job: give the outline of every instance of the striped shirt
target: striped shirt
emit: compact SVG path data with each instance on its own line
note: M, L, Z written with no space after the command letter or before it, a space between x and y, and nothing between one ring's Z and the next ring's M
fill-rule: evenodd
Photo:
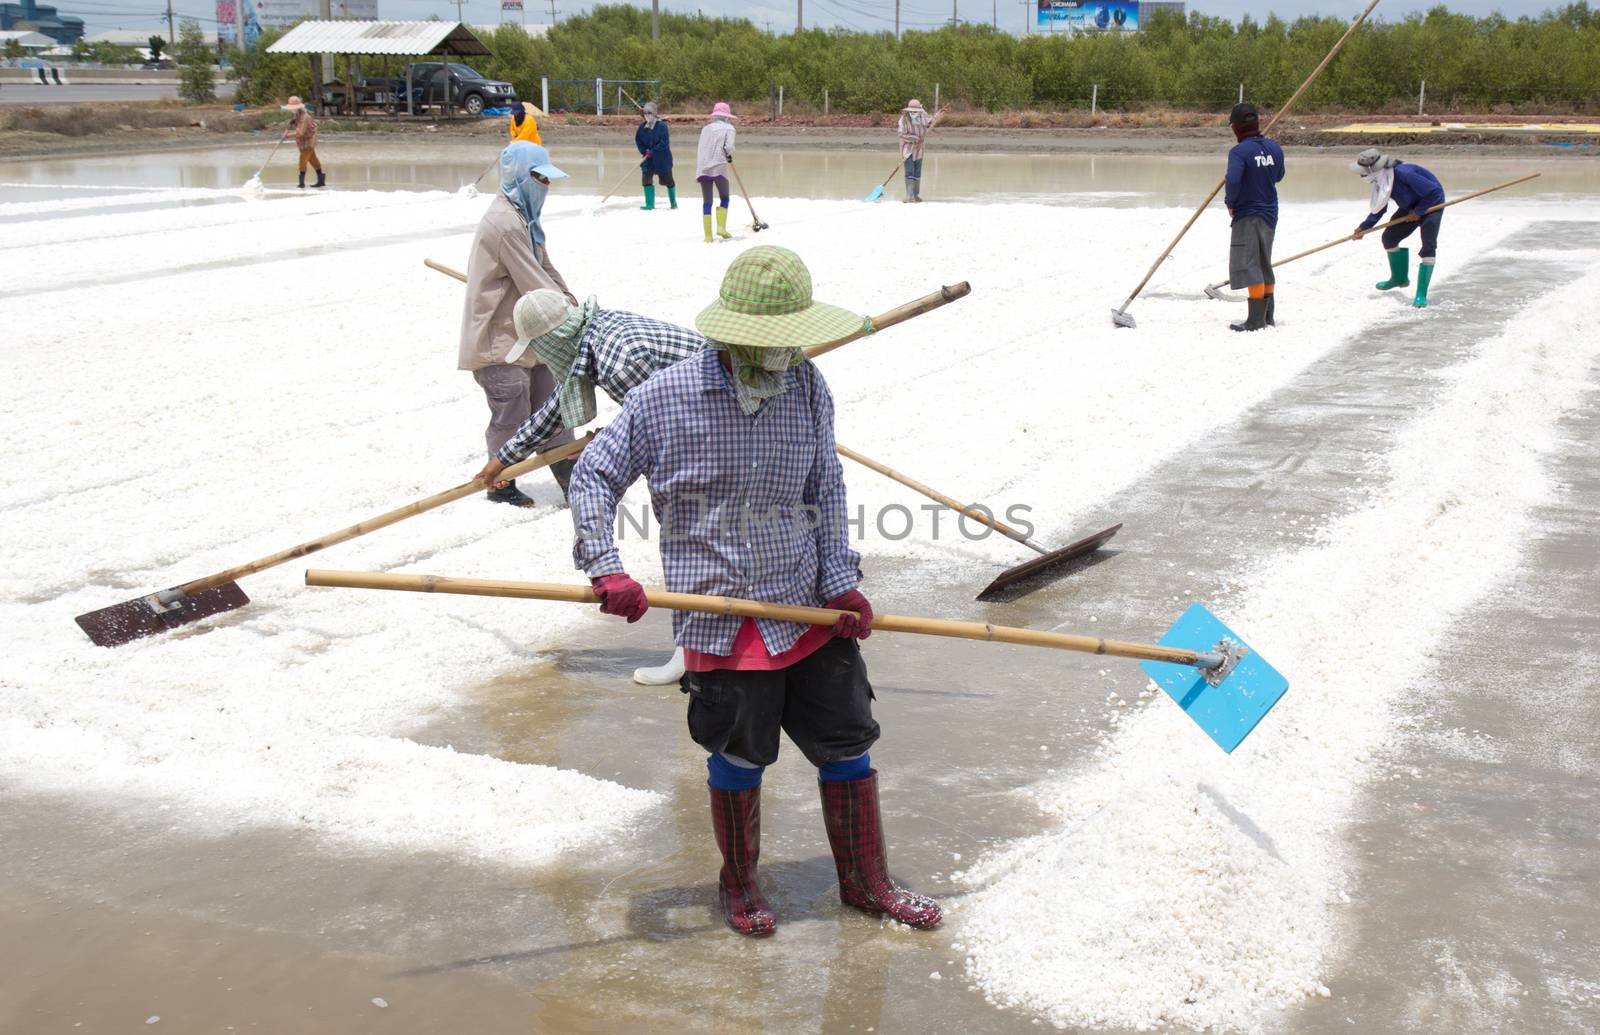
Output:
M714 119L702 128L697 147L697 177L727 177L729 173L728 159L733 155L736 132L732 122Z
M571 373L589 379L615 401L621 403L629 392L656 372L704 349L707 339L693 330L628 312L604 309L596 311L587 325ZM506 467L524 460L564 428L557 393L553 394L523 422L496 455Z
M597 436L580 457L567 494L577 532L574 563L592 578L625 571L612 536L618 506L628 487L642 475L647 479L667 587L669 591L730 596L789 605L816 606L859 585L861 556L849 547L845 487L835 447L833 399L824 378L810 361L784 372L785 391L764 401L754 415L744 415L716 349L705 349L697 356L661 371L627 395L621 414ZM740 616L674 612L674 636L680 646L707 654L730 655L741 620ZM770 655L790 649L808 626L759 618L756 623Z

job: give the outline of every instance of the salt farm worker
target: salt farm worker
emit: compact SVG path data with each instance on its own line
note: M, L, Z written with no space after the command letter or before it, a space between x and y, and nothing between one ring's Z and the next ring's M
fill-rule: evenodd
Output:
M1237 142L1228 154L1225 194L1225 203L1232 219L1230 250L1230 287L1248 290L1247 315L1245 322L1229 324L1234 331L1255 331L1275 324L1274 277L1271 256L1278 215L1277 184L1285 174L1285 158L1279 143L1260 134L1258 109L1248 103L1239 103L1230 112L1230 125Z
M553 373L560 386L522 423L478 474L488 484L501 487L495 480L504 467L520 462L555 440L558 432L585 426L596 417L595 389L598 384L613 401L623 403L628 393L656 372L702 351L707 340L693 330L629 312L599 308L593 296L577 307L558 291L540 288L521 297L515 305L512 316L517 337L511 353L516 356L528 348ZM665 665L636 669L632 678L641 684L660 685L678 682L684 672L684 650L679 646Z
M1392 199L1396 209L1396 218L1402 221L1384 230L1381 239L1389 261L1390 277L1374 285L1380 290L1409 287L1409 251L1398 244L1421 226L1421 244L1416 288L1413 303L1417 307L1425 307L1435 260L1442 210L1428 214L1427 209L1445 203L1445 192L1439 180L1428 170L1413 163L1402 162L1376 148L1361 151L1352 168L1371 184L1370 213L1355 232L1358 239L1379 222Z
M736 131L732 123L736 118L726 101L718 101L713 108L711 121L703 127L699 138L697 154L697 179L702 189L704 242L712 244L712 188L716 188L720 201L716 214L717 235L724 239L732 239L726 228L729 199L729 163L733 156Z
M655 206L655 178L659 176L661 185L667 188L670 208L677 209L675 182L672 173L673 163L668 125L658 117L657 102L649 101L643 105L641 123L636 130L635 143L643 159L640 166L645 204L641 207L645 210L653 210Z
M501 187L476 229L468 263L466 294L461 330L458 369L469 370L485 393L491 416L484 436L491 459L533 411L555 393L556 383L549 369L524 350L515 350L514 305L525 293L542 288L557 290L573 305L577 302L548 256L540 218L550 181L567 175L551 163L546 148L519 140L508 145L500 155ZM489 500L528 508L535 502L511 482L488 490ZM564 490L574 462L569 459L551 465L552 473ZM574 441L570 430L551 435L543 444L547 450Z
M919 99L912 98L901 112L898 125L898 135L904 166L905 203L921 203L920 184L925 139L930 123L927 113Z
M667 589L854 611L829 628L727 615L675 613L674 636L686 650L689 733L707 752L713 832L723 858L718 893L726 921L738 933L760 937L775 931L776 919L756 880L760 846L760 785L764 767L778 760L780 727L818 770L823 815L844 904L917 927L933 927L943 916L936 902L897 886L888 876L877 784L867 753L880 734L871 712L872 693L857 641L870 635L872 607L859 590L859 554L849 548L845 488L834 446L833 401L827 383L801 350L858 331L865 317L813 300L811 275L795 252L762 245L738 255L723 278L719 298L695 319L712 347L657 374L627 394L620 414L583 452L569 494L576 530L575 561L590 577L605 613L637 621L650 605L643 588L626 573L611 535L617 508L629 485L644 475L658 522Z
M294 138L299 151L298 172L298 187L302 189L306 186L305 180L308 163L317 173L313 187L320 188L326 185L325 172L315 151L318 135L318 126L299 96L293 94L281 109L292 112L291 118L284 134L283 140Z
M508 119L508 128L509 142L523 141L534 144L542 144L535 116L538 109L529 102L512 102L511 110Z

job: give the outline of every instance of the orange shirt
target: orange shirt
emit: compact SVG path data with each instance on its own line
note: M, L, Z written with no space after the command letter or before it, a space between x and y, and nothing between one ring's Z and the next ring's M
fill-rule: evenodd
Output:
M510 142L524 141L536 144L542 144L535 117L536 108L531 103L521 102L523 108L524 116L521 126L517 125L515 112L508 116L508 133Z

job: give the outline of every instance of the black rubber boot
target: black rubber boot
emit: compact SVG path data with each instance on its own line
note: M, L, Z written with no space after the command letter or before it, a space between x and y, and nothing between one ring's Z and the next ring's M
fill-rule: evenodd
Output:
M522 492L513 481L503 488L490 490L485 495L491 502L508 504L519 507L533 507L537 505L533 499Z
M306 186L305 181L305 173L301 172L298 176L298 187L303 190Z
M1247 300L1247 318L1244 322L1230 324L1232 331L1256 331L1262 329L1266 326L1266 317L1268 302L1266 297L1259 299L1252 298Z
M1265 296L1266 305L1265 316L1265 325L1270 327L1275 326L1275 292Z
M321 188L326 185L325 172L319 168L316 172L317 175L313 187L317 188Z

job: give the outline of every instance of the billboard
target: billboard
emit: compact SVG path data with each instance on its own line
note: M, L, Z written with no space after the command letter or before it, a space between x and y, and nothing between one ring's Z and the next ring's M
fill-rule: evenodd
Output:
M262 28L255 3L250 0L216 0L217 38L222 46L236 45L241 13L244 36L243 46L247 49L254 47L262 32Z
M1036 28L1041 32L1138 32L1139 3L1135 0L1038 0Z
M523 0L501 0L501 8L502 12L511 11L521 12L523 9Z

